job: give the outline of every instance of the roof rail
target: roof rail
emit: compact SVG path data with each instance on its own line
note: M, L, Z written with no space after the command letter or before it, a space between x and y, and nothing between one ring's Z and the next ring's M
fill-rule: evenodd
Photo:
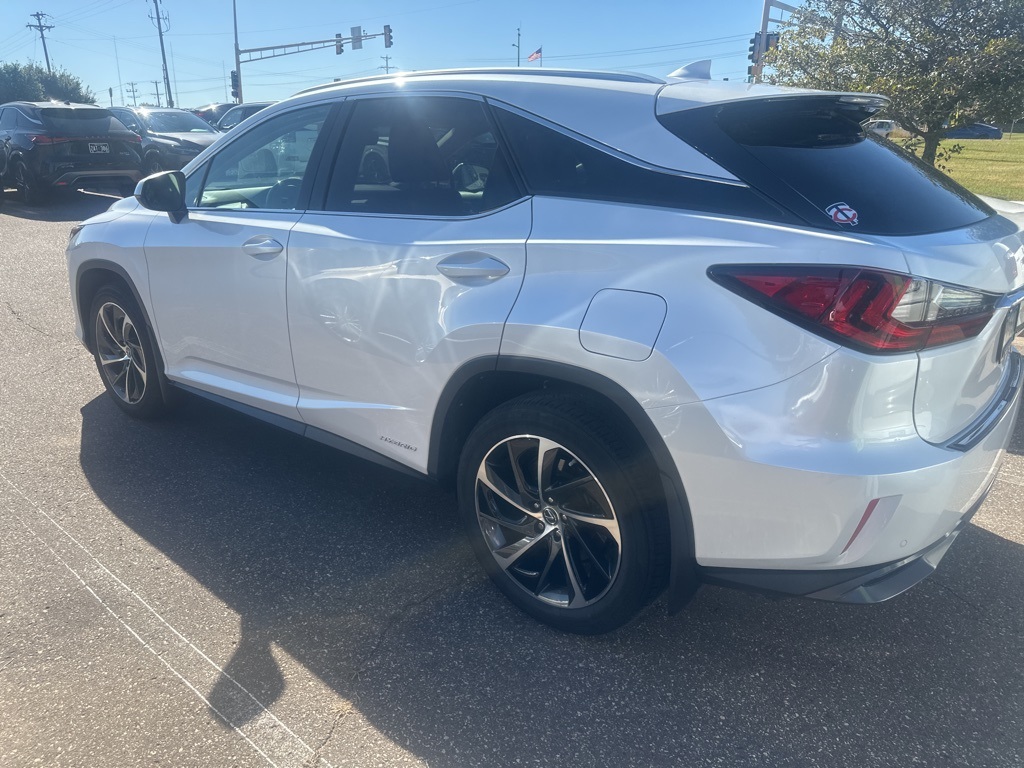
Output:
M530 77L559 77L602 80L616 82L664 84L665 80L656 76L639 73L596 70L508 67L502 68L480 68L446 69L400 72L334 81L298 91L295 95L308 94L344 85L385 81L401 78L405 79L443 75L510 75Z

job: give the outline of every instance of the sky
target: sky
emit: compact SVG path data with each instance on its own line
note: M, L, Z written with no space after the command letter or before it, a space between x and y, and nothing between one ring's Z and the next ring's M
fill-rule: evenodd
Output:
M327 0L237 0L240 49L324 40L360 24L365 34L380 34L387 23L393 28L394 47L385 50L382 37L363 42L363 49L336 54L334 47L241 64L245 101L282 99L304 88L337 79L382 73L386 54L393 69L412 70L459 67L516 66L517 29L521 30L522 66L626 70L662 75L697 59L711 58L713 78L745 79L749 39L760 24L762 0L718 0L714 2L643 0L631 3L567 0L390 0L334 2ZM127 84L135 82L137 102L156 103L156 80L163 98L163 78L153 0L4 0L6 24L0 28L0 62L45 63L39 32L24 25L37 23L30 13L45 12L46 40L52 66L69 70L94 92L100 105L133 103ZM170 23L165 40L175 106L194 107L217 101L229 101L228 73L235 67L231 0L158 0ZM527 64L525 58L542 48L543 60Z

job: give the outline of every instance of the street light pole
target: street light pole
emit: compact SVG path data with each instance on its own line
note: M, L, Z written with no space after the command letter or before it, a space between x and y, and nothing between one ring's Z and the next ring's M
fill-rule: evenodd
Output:
M243 103L243 85L241 67L240 50L238 40L237 7L237 0L232 0L234 28L235 71L237 74L237 103Z

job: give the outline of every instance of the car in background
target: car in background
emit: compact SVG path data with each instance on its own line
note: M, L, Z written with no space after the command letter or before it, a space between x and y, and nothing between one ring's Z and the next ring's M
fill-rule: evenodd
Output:
M223 115L230 109L237 105L230 103L212 103L205 106L190 110L191 112L207 122L212 126L216 126L216 124Z
M141 136L142 168L145 176L165 170L175 170L180 169L216 140L221 134L204 120L185 110L172 108L151 108L111 107L110 111L128 128Z
M1002 130L998 127L982 123L974 123L968 125L955 127L946 131L945 138L973 139L1000 139L1004 136Z
M1024 391L1024 363L1012 340L1024 327L1024 214L995 208L889 141L865 139L862 124L889 105L886 97L622 73L507 68L378 76L309 89L228 133L186 168L147 177L135 195L73 230L66 254L77 335L91 352L110 399L127 415L146 419L168 411L179 388L370 460L454 487L467 536L483 568L506 597L536 619L563 630L595 634L619 627L663 591L672 609L687 603L701 582L857 604L893 598L931 573L987 496L1011 438ZM963 558L979 581L1004 576Z
M884 138L888 138L897 127L896 121L888 120L869 120L864 126L865 130L875 134Z
M142 178L141 137L122 124L110 110L92 105L63 102L19 102L0 104L0 148L4 182L16 188L21 199L28 204L40 204L55 190L103 187L115 187L123 191L132 188Z
M228 131L249 117L277 102L250 102L234 106L225 113L216 124L218 130L224 132Z

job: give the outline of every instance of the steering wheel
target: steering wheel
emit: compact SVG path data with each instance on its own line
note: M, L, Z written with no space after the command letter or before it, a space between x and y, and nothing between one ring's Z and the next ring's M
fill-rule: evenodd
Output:
M292 177L283 179L269 189L267 193L265 208L291 210L296 208L303 179Z

